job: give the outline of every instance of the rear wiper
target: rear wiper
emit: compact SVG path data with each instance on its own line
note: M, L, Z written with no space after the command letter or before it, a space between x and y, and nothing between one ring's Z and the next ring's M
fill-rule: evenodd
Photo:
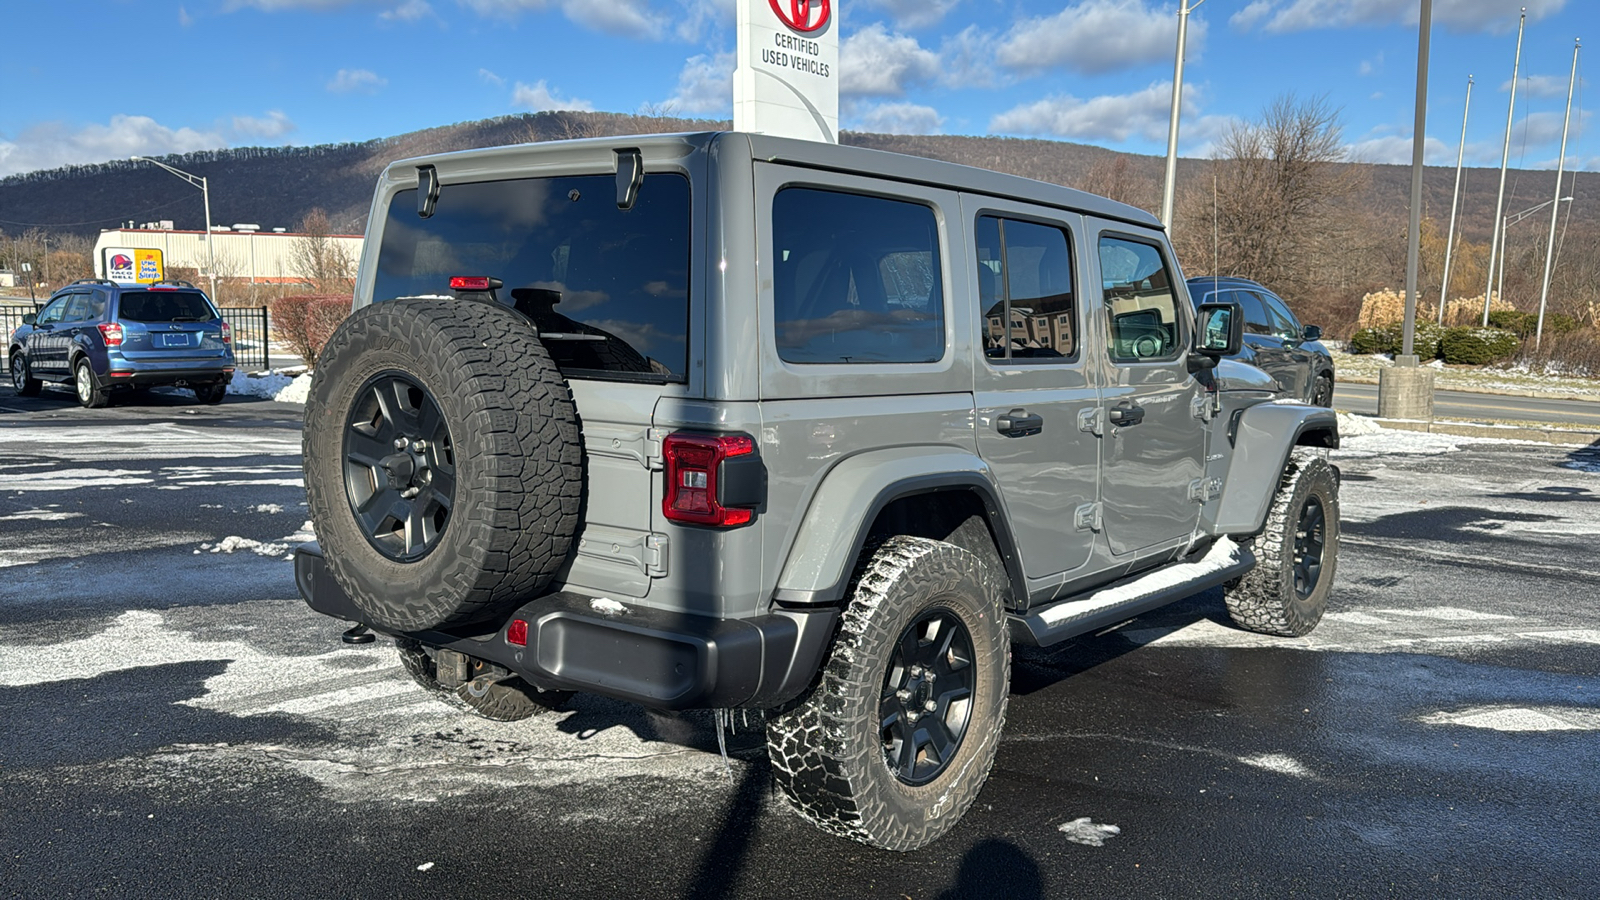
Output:
M195 316L175 316L169 321L176 322L197 322L202 321L201 317Z

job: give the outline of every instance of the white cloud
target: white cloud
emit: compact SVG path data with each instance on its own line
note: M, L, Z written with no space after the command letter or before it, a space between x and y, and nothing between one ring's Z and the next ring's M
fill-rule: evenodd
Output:
M1085 100L1069 95L1057 95L1019 106L995 116L990 123L991 133L1045 135L1071 139L1123 141L1136 137L1154 141L1167 139L1173 83L1166 81L1152 84L1140 91L1123 95L1104 95ZM1186 84L1184 91L1184 109L1189 112L1194 110L1195 90Z
M933 108L928 106L902 102L878 104L857 116L857 131L891 134L937 134L941 132L945 119Z
M457 0L484 17L515 18L526 12L540 12L557 6L567 18L575 23L599 32L629 37L655 39L662 37L670 23L668 18L652 10L649 0L545 0Z
M862 0L865 6L882 9L893 19L896 27L911 29L925 27L937 24L962 0Z
M1359 63L1358 70L1358 74L1362 76L1368 76L1382 70L1384 59L1384 54L1380 50L1372 60L1363 60Z
M478 73L479 77L486 82L494 85L498 87L504 86L505 82L505 78L485 68L479 68Z
M941 72L939 55L922 47L914 37L891 33L880 23L874 23L845 39L840 46L840 93L846 95L883 96L902 96L907 85L932 79Z
M386 21L396 21L413 22L433 14L433 10L427 0L404 0L406 1L391 9L380 12L379 18Z
M388 84L386 79L369 70L363 69L339 69L326 86L327 91L335 93L374 93Z
M1413 140L1410 135L1390 135L1371 138L1347 145L1345 149L1348 159L1353 162L1410 166L1412 160ZM1453 165L1455 158L1455 150L1437 138L1427 137L1424 141L1424 160L1426 165Z
M1565 97L1569 86L1570 76L1536 75L1519 77L1518 91L1519 95L1536 98ZM1500 92L1509 92L1512 82L1508 79L1500 85ZM1587 87L1586 79L1580 79L1578 87Z
M734 28L736 18L736 0L676 0L683 11L675 30L679 38L687 42L699 44L705 34Z
M1358 25L1417 24L1420 9L1416 3L1401 3L1394 0L1292 0L1285 7L1276 10L1263 29L1270 32L1287 32ZM1520 3L1501 0L1437 0L1432 11L1432 22L1459 31L1485 30L1500 31L1515 27L1517 7L1526 5L1530 23L1560 12L1568 0L1524 0Z
M946 38L941 45L940 54L943 70L940 81L944 84L953 87L996 87L1006 79L993 63L998 40L994 35L983 32L975 26L969 26L957 34Z
M1145 0L1085 0L1052 16L1022 20L1013 25L997 49L997 61L1003 66L1020 72L1035 72L1058 67L1085 73L1100 73L1170 60L1175 47L1176 21L1170 10L1148 7ZM1196 60L1204 43L1207 29L1205 20L1191 18L1187 35L1188 59Z
M146 116L116 115L105 124L95 123L75 128L63 122L45 122L26 128L13 139L0 134L0 177L35 170L124 159L134 155L155 156L223 148L240 142L257 142L279 138L296 128L283 112L273 111L262 117L241 116L203 128L165 126Z
M688 58L679 74L676 93L662 104L662 108L672 114L726 114L732 110L732 75L736 59L732 52L724 52L715 56L699 55Z
M1240 30L1249 30L1273 10L1276 0L1254 0L1229 18L1229 24L1233 27Z
M562 98L552 92L545 80L541 79L531 86L519 81L514 86L512 101L514 107L535 112L562 110L581 111L593 111L593 106L589 101L573 98Z
M184 6L180 5L178 12L178 21L181 27L186 28L192 26L194 21L193 17L189 14Z
M1529 144L1537 146L1544 144L1557 145L1561 138L1565 115L1564 111L1533 112L1524 117L1517 125L1514 131L1512 147L1514 153L1517 147ZM1573 116L1570 126L1569 143L1583 132L1593 113L1584 111ZM1555 154L1552 152L1550 166L1554 166Z

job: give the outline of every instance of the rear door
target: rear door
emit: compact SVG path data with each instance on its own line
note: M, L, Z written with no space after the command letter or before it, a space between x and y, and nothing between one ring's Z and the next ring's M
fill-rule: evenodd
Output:
M1205 398L1203 387L1186 369L1193 313L1176 280L1177 269L1159 235L1108 222L1091 220L1101 298L1100 313L1105 324L1108 363L1101 401L1106 416L1101 485L1105 532L1112 552L1118 556L1163 550L1192 536L1201 507L1190 491L1198 489L1204 466L1204 428L1197 415Z
M1084 352L1085 320L1081 287L1081 216L989 198L963 194L963 210L974 254L964 263L972 269L979 299L977 328L982 351L975 378L979 454L991 465L1003 493L1025 572L1030 581L1072 571L1087 562L1093 546L1100 448L1092 423L1100 400Z

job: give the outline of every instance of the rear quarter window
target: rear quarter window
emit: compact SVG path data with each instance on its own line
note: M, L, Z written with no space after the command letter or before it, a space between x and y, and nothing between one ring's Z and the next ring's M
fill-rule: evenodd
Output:
M872 363L923 363L941 360L945 347L944 302L937 221L933 209L918 203L796 186L778 191L773 201L775 339L779 355L785 362L805 364Z

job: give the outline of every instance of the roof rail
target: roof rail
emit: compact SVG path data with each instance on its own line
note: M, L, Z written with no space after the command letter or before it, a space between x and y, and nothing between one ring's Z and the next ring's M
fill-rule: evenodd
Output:
M152 286L156 285L165 284L177 285L186 288L195 289L195 285L188 281L180 279L167 279L163 278L153 283Z
M85 279L77 279L68 286L80 284L99 284L104 285L115 286L118 284L112 280L101 278L89 278Z

